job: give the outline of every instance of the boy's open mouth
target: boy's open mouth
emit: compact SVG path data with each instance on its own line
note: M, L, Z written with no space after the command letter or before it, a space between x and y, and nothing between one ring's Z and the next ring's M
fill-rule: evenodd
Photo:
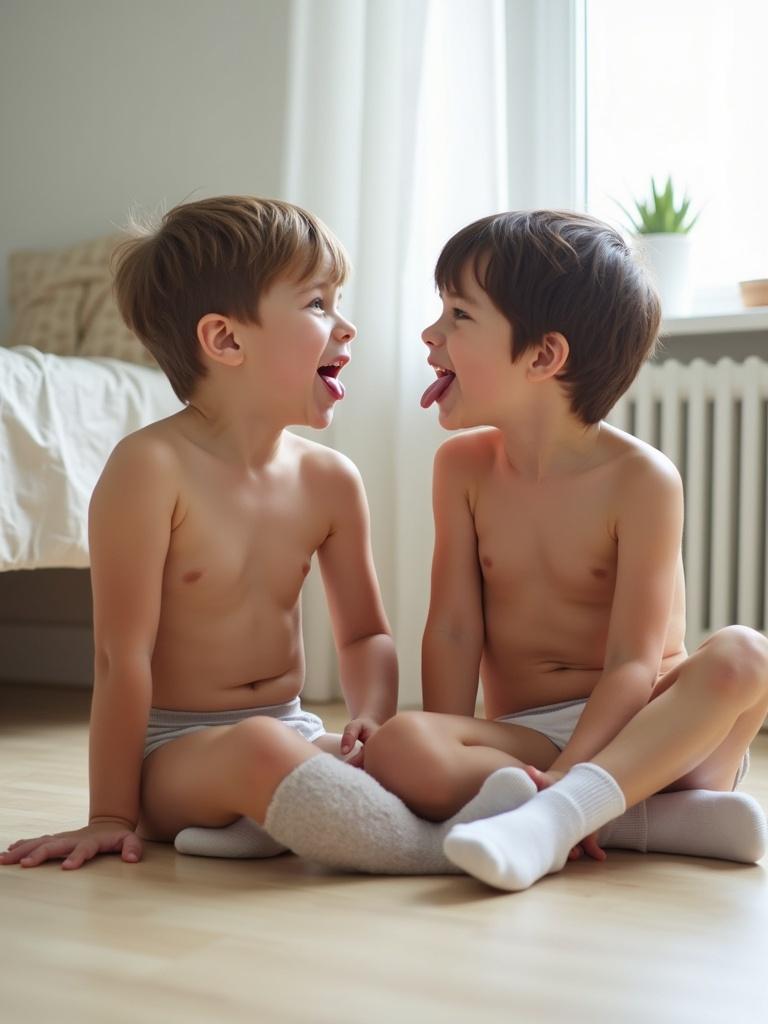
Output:
M345 364L345 360L338 360L333 363L318 367L317 371L323 382L330 394L335 400L339 400L343 398L345 394L345 388L341 381L337 379L338 375Z
M450 386L455 376L455 372L439 367L435 367L437 374L437 378L425 391L422 396L420 401L421 407L425 409L430 407L435 401L439 402L442 397Z

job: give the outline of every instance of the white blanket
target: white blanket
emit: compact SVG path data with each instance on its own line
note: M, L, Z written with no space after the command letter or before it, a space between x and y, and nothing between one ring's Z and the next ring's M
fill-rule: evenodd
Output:
M147 424L176 412L182 407L160 370L106 358L57 357L26 346L0 349L0 571L37 568L86 567L89 563L87 536L87 508L93 488L112 449L121 438Z

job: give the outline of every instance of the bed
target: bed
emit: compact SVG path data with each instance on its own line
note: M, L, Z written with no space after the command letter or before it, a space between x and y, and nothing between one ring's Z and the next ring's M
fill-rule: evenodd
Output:
M123 324L111 294L110 259L119 236L110 235L61 249L17 251L9 257L9 296L13 320L0 352L0 680L89 684L91 678L92 644L87 518L90 494L111 450L123 436L182 407L166 379Z
M60 356L27 346L0 349L0 653L0 680L89 683L92 645L88 568L87 511L92 489L113 447L125 435L181 408L164 375L157 369L111 358Z

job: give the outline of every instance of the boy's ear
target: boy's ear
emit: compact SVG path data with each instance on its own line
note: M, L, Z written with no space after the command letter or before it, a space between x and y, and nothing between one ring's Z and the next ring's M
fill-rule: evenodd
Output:
M556 376L562 370L568 359L570 350L566 337L558 332L549 332L543 336L539 345L535 350L535 357L529 365L528 375L530 380L545 380Z
M234 336L233 324L230 318L219 314L205 314L199 321L197 327L197 335L199 343L205 354L214 361L225 365L234 366L240 365L243 360L243 351Z

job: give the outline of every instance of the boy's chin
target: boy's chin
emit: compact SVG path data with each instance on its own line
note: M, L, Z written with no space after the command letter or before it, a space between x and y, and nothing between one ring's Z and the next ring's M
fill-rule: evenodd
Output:
M332 424L334 417L334 407L332 406L324 410L315 410L307 416L306 421L302 425L312 429L321 430L328 428Z
M471 422L467 422L467 416L459 415L457 411L445 411L440 407L438 421L441 428L450 431L470 428L478 424Z

